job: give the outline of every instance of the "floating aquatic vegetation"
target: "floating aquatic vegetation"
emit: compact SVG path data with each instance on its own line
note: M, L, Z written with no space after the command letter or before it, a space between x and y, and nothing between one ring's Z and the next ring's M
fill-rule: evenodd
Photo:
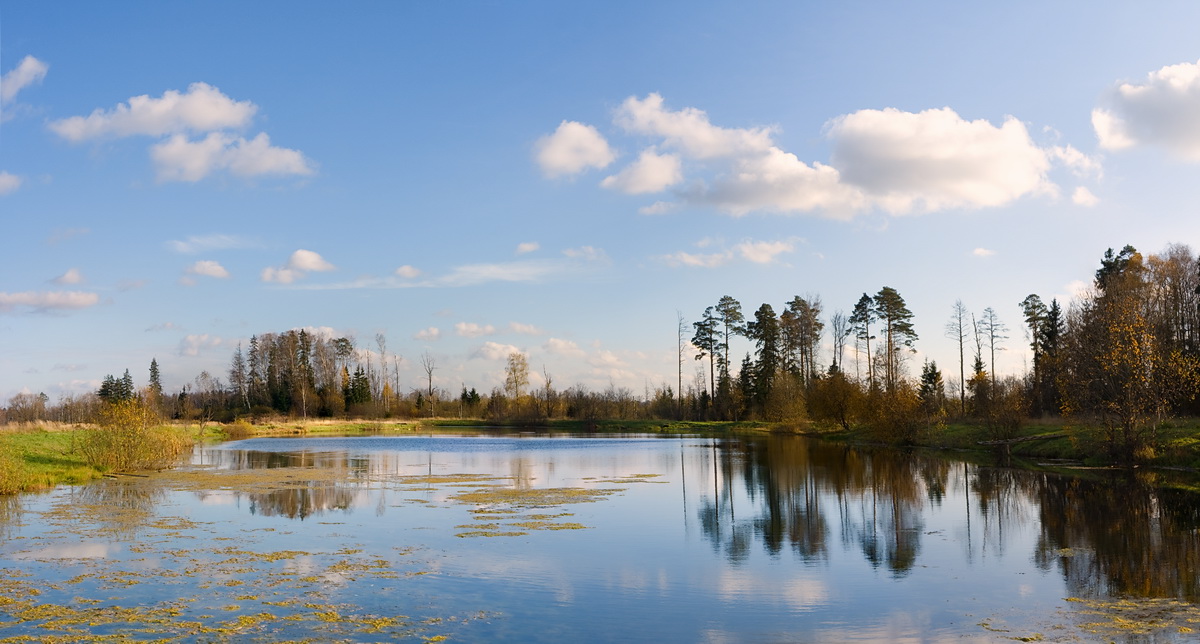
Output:
M1090 599L1067 597L1067 601L1079 605L1078 614L1090 620L1079 624L1079 628L1087 632L1108 638L1127 637L1131 635L1149 635L1157 633L1191 633L1200 621L1200 605L1176 599L1154 599L1128 598L1112 600Z
M653 480L662 476L659 474L633 474L624 476L611 478L599 479L590 479L598 482L607 483L616 483L620 484L629 483L648 483L667 484L669 481Z
M565 504L594 502L624 490L611 488L539 488L535 489L523 488L491 487L453 495L452 499L461 503L480 505L497 505L519 508L551 507Z
M481 530L477 531L471 531L454 534L457 537L462 538L485 537L523 536L528 534L528 532L520 531Z
M28 640L39 641L348 641L417 638L440 643L448 635L428 632L436 625L467 622L372 612L335 601L370 584L371 592L405 594L409 580L436 572L411 557L425 549L402 543L382 553L363 548L353 528L320 528L321 537L332 541L297 541L278 526L249 524L234 528L203 520L208 514L187 515L170 495L173 491L194 492L201 502L247 502L263 520L273 516L264 505L269 495L319 492L329 499L345 492L343 502L366 489L429 498L389 498L399 504L425 504L419 512L459 512L480 520L457 526L457 537L521 536L536 531L579 530L587 526L560 521L573 513L537 509L599 501L623 490L615 488L515 489L512 477L472 474L406 475L314 467L289 467L236 470L194 466L136 478L121 478L62 493L42 511L31 512L49 529L28 537L17 568L0 570L0 642ZM317 526L355 525L354 521L310 521L304 531ZM328 544L307 550L263 547L267 545ZM642 475L613 479L619 483L641 481Z

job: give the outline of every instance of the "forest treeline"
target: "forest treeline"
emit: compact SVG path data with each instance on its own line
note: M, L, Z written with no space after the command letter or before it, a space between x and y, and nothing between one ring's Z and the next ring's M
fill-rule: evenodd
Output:
M156 361L152 361L146 386L137 388L127 369L122 377L108 376L97 393L64 396L53 405L43 393L14 395L4 412L6 421L90 422L108 402L142 399L165 418L219 422L277 416L378 418L467 417L498 420L609 419L757 420L869 429L878 439L905 444L953 422L976 422L994 441L1012 438L1029 417L1060 416L1092 428L1113 459L1130 462L1153 457L1160 423L1174 414L1196 414L1200 379L1200 260L1188 246L1173 244L1160 253L1144 256L1131 246L1104 252L1090 289L1065 304L1032 293L1019 303L1022 331L1033 353L1032 365L1022 377L996 377L995 353L1005 348L1012 331L991 306L976 314L957 301L950 307L943 330L958 350L948 375L933 361L909 366L918 337L904 296L891 286L860 295L847 309L827 311L819 296L794 296L777 311L766 302L751 312L732 296L723 296L690 323L678 314L678 371L675 383L661 383L639 392L615 386L596 392L580 385L557 389L549 372L532 388L527 355L509 355L503 385L484 392L464 386L457 393L433 385L439 366L429 352L419 356L425 382L406 389L399 379L400 356L388 352L385 336L376 335L373 349L360 347L354 338L318 337L304 330L258 334L234 351L226 374L202 373L176 393L163 392ZM745 338L753 349L739 358L730 352L733 339Z

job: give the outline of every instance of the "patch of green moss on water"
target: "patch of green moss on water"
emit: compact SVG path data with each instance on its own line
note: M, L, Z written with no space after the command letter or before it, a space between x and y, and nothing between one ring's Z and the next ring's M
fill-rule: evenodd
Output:
M488 506L506 506L513 509L526 508L552 507L565 504L595 502L614 494L625 490L614 488L581 488L577 487L543 488L521 488L493 487L466 492L455 495L451 498L460 503Z

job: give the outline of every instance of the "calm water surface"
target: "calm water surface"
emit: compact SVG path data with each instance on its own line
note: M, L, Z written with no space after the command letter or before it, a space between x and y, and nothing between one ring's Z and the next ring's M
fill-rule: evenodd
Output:
M189 467L145 478L129 477L0 501L0 638L130 636L188 641L385 641L406 638L475 642L683 642L1004 641L1040 637L1047 641L1190 641L1199 629L1200 497L1155 478L1092 472L1071 476L980 466L928 455L847 447L794 437L555 437L527 434L439 435L338 438L262 438L198 448Z

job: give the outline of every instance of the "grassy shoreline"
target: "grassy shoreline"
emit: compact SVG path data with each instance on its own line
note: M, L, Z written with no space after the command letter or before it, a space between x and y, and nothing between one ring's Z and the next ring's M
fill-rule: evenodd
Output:
M643 420L567 420L495 422L482 419L424 419L399 421L325 420L290 420L253 425L243 422L226 425L170 425L198 441L234 440L258 436L403 434L421 431L459 431L477 429L521 431L530 429L566 433L597 433L690 434L723 435L743 433L776 433L799 434L840 443L882 445L869 429L790 425L766 422L746 422ZM0 429L0 495L49 489L61 484L82 484L102 477L108 472L86 462L77 443L81 426L46 426ZM1110 466L1084 428L1056 420L1029 422L1016 436L1027 440L1008 445L1007 455L1016 466L1033 466L1043 462L1068 462L1097 467ZM1200 419L1184 419L1165 424L1159 431L1160 447L1148 467L1200 471ZM911 447L956 451L994 458L1005 451L1003 447L980 444L988 439L986 427L955 422L923 433Z

